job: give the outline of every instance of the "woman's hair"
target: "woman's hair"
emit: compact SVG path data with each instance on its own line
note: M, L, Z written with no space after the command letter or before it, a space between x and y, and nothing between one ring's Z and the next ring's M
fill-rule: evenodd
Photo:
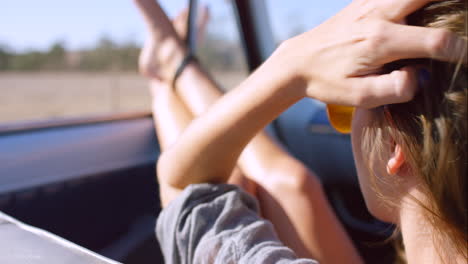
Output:
M370 156L379 157L395 143L401 146L411 173L418 177L419 182L426 197L425 201L417 201L424 211L424 215L430 222L434 231L434 238L442 252L437 252L442 256L449 256L455 253L467 258L467 162L467 69L461 57L459 63L448 63L431 60L417 60L407 61L402 64L417 64L429 69L430 77L426 87L422 87L412 102L385 106L372 111L372 124L364 129L362 148L364 153L370 153ZM467 0L446 0L432 3L408 17L408 23L412 25L447 29L467 38ZM375 183L376 177L372 177Z

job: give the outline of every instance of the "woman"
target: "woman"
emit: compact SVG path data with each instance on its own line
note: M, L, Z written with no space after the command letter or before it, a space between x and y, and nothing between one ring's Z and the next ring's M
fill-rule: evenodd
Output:
M327 263L362 263L359 255L327 202L324 192L316 175L310 171L300 162L283 150L280 145L264 132L259 132L244 150L234 172L229 178L229 182L242 186L258 199L262 216L272 222L282 242L294 250L298 256L318 259ZM185 50L182 44L174 45L178 40L176 33L184 38L186 29L187 12L183 12L174 20L174 29L160 7L154 0L139 0L135 3L141 10L149 29L150 37L144 47L140 59L140 71L151 79L151 90L153 98L153 114L158 137L163 152L174 143L188 124L221 97L222 92L197 63L187 66L177 80L175 89L171 87L173 79L170 75L164 76L165 72L171 66L167 59L161 66L166 54L183 54ZM208 18L208 11L201 12L199 36L203 35L204 25ZM335 240L343 241L340 245L336 246ZM161 35L166 35L163 41ZM315 237L309 234L316 233ZM160 62L158 67L155 62ZM164 200L166 196L160 197Z
M431 69L431 80L425 82L414 100L405 104L387 105L410 101L417 92L415 62L393 65L389 73L384 72L384 65L397 60L424 57L453 62L466 58L466 41L447 30L401 25L407 16L430 2L426 0L374 1L357 0L333 18L311 31L285 42L265 64L235 90L218 101L209 111L192 123L177 142L164 152L158 163L158 174L165 208L158 221L157 232L167 263L226 262L273 263L277 261L306 263L310 261L296 259L295 255L278 241L268 223L257 216L255 203L251 197L233 186L220 184L228 180L243 149L259 130L293 103L306 96L332 104L357 106L353 122L352 142L360 182L369 210L380 219L397 224L401 229L409 263L460 262L466 259L466 204L463 199L466 192L466 122L466 75L458 73L451 83L451 76L467 69L460 62L457 68L448 63L416 61ZM414 24L460 30L465 35L465 23L452 22L466 18L466 3L461 1L436 2L414 16ZM171 66L171 60L180 62L181 56L171 54L166 61ZM178 45L176 40L165 39L166 45ZM335 239L334 244L339 246L347 240ZM310 232L312 237L321 232Z

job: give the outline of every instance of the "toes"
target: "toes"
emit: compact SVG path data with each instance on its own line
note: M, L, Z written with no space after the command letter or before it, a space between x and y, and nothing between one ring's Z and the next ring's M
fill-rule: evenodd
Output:
M198 36L197 34L198 41L203 41L203 40L205 37L207 25L210 19L210 11L207 5L205 5L201 8L200 12L200 16L198 22Z
M189 16L189 12L188 8L184 8L173 20L173 25L177 34L181 39L185 39L187 35L187 21ZM201 41L204 39L207 25L210 19L210 12L208 6L205 5L200 8L198 17L197 22L197 41Z
M188 8L185 8L174 18L173 23L174 28L177 34L181 39L185 39L188 31L187 26L188 15L189 13Z

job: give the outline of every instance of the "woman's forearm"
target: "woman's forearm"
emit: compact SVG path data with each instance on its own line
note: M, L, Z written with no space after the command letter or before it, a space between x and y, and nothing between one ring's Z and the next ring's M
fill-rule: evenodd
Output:
M226 181L231 173L242 151L251 139L263 128L283 111L303 97L305 93L305 85L299 81L294 79L294 74L286 72L281 62L273 56L238 87L218 101L205 115L193 122L176 144L162 155L158 164L158 174L170 185L179 188L183 188L190 184L208 182L217 183Z

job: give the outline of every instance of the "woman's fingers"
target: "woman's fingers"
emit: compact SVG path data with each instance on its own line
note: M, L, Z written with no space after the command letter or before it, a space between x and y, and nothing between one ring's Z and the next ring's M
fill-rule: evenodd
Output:
M462 58L464 63L467 63L467 40L447 30L394 24L389 24L388 29L385 33L387 41L383 42L385 46L380 49L385 53L381 55L387 59L381 63L387 63L396 60L414 58L431 58L444 61L453 62L457 62Z
M417 70L413 67L408 66L385 75L376 75L365 77L359 77L353 78L349 81L352 84L353 90L356 89L357 93L355 105L366 108L371 108L382 105L387 104L401 103L409 101L413 98L418 89Z

